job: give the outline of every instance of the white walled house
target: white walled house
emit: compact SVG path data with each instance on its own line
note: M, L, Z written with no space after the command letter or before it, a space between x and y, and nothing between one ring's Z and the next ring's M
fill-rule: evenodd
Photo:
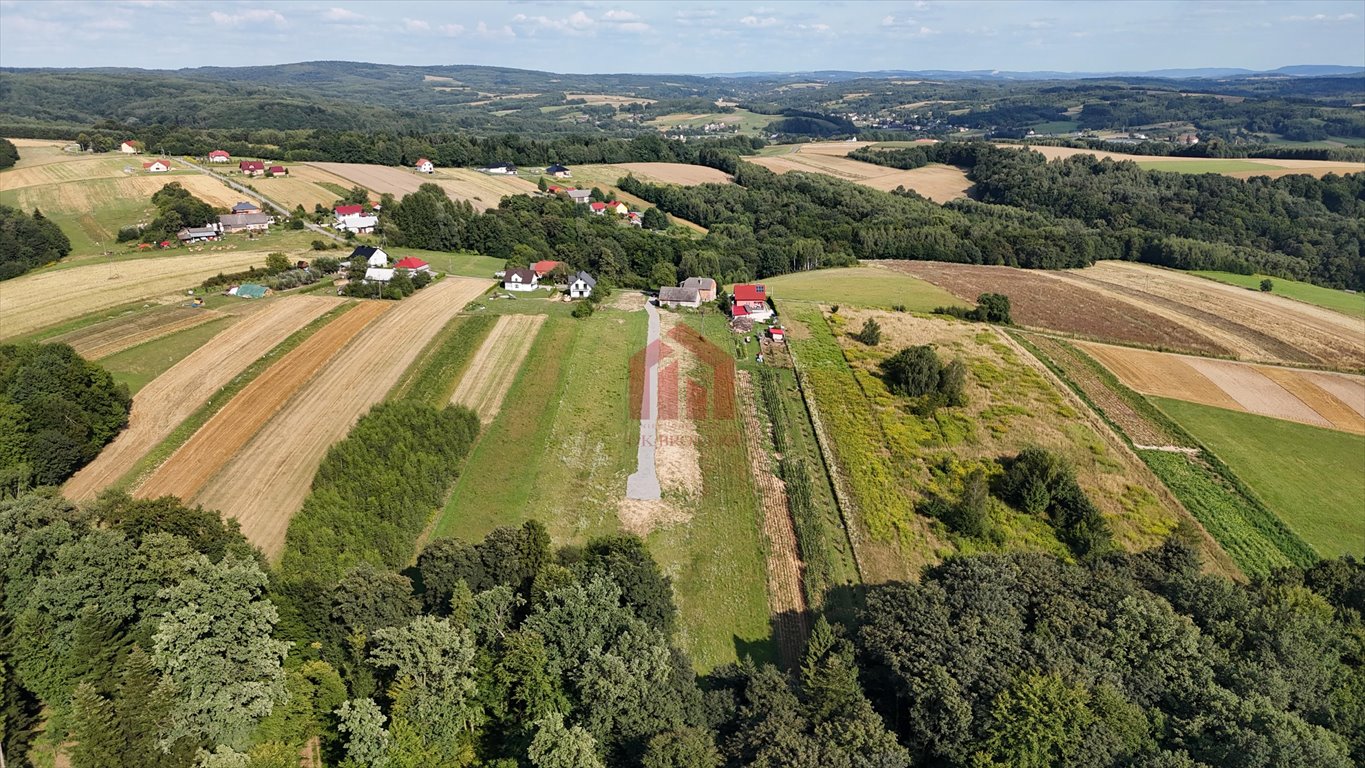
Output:
M364 280L368 283L374 282L383 283L387 283L393 279L395 272L393 268L371 267L366 270Z
M368 216L356 214L342 217L338 217L335 227L339 229L352 232L356 234L368 234L373 232L378 220L377 216Z
M150 173L163 173L172 170L170 163L164 160L157 160L149 162L143 163L144 169Z
M430 174L434 172L434 167L433 162L426 158L420 158L415 165L415 167L418 172Z
M506 269L503 278L503 289L508 291L527 292L535 290L539 287L539 279L534 270L528 268Z
M572 299L586 298L591 295L596 283L595 279L590 275L582 270L570 276L568 283L568 294Z
M357 246L348 257L348 261L352 261L358 258L364 258L369 267L387 267L389 263L389 255L381 248L370 246Z
M130 141L125 141L120 144L119 151L125 154L134 154L138 153L137 147Z

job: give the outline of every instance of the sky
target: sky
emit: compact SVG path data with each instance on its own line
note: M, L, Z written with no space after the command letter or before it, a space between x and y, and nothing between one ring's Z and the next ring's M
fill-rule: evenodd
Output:
M0 0L0 67L80 67L111 66L171 69L186 67L258 65L317 60L341 60L410 65L476 64L579 73L718 73L722 72L896 69L1118 71L1217 66L1264 70L1292 64L1365 65L1365 0L1251 0L1190 2L1173 0L894 1L742 2L545 1L301 0L103 0L95 3L57 0Z

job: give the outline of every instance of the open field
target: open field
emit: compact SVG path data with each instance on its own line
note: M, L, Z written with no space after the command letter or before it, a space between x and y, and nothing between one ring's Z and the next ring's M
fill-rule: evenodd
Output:
M128 386L130 394L136 395L140 390L187 356L206 344L215 336L236 322L236 318L225 316L112 354L101 359L100 366L107 370L116 382Z
M978 295L988 292L1003 293L1011 298L1013 319L1016 323L1095 339L1216 355L1230 354L1230 350L1216 343L1198 329L1094 290L1079 289L1054 277L1052 273L1006 267L914 261L887 262L889 267L924 279L949 291L965 301L974 302Z
M574 178L555 183L589 189L596 187L609 197L627 203L632 209L641 211L654 206L645 200L622 191L616 184L621 178L632 173L632 167L659 166L658 175L640 172L634 174L642 180L654 183L682 183L679 179L689 179L688 184L696 184L712 182L728 182L729 176L717 170L698 166L667 163L631 163L627 164L590 164L573 167ZM670 220L704 235L708 231L699 225L669 214Z
M411 169L376 165L344 163L320 162L309 165L340 177L349 185L360 185L378 194L391 193L399 197L414 192L424 183L434 183L442 187L453 200L470 202L477 209L484 210L497 207L503 196L534 193L537 189L532 182L516 177L484 174L471 169L443 168L432 174L421 174Z
M194 501L241 522L243 533L272 558L279 556L289 521L308 493L311 479L328 447L344 437L351 426L369 407L383 399L423 348L467 302L487 289L488 281L449 277L407 298L369 325L291 399L204 487Z
M503 315L498 321L475 354L450 399L451 404L464 405L475 411L486 426L497 414L545 319L545 315Z
M1211 158L1148 156L1066 147L1030 145L1029 149L1041 153L1051 161L1079 154L1088 154L1117 161L1130 160L1147 169L1191 173L1219 173L1236 178L1248 178L1261 175L1275 177L1294 174L1307 174L1320 177L1329 173L1344 174L1365 171L1365 163L1356 163L1333 161L1244 158ZM1018 144L997 144L1009 148L1020 148Z
M136 313L131 317L118 317L45 339L49 343L64 343L73 347L77 353L89 360L97 360L146 342L224 317L222 313L213 310L175 307L155 309L147 312Z
M1365 556L1365 468L1365 437L1174 400L1157 399L1157 405L1217 454L1290 528L1325 557L1347 554Z
M433 270L451 275L482 278L492 278L493 274L504 267L505 260L470 252L442 252L400 247L384 248L394 259L400 259L406 256L416 256L428 262Z
M737 132L745 134L760 134L767 125L780 118L778 116L755 113L738 107L731 112L692 113L670 113L650 120L645 124L666 132L679 125L693 128L715 123L736 126Z
M928 282L891 268L885 262L867 261L865 266L805 271L768 278L762 281L777 302L805 301L831 305L845 304L888 309L895 305L903 305L907 310L927 312L942 306L969 306L950 293Z
M633 174L644 181L690 186L705 183L726 183L731 181L730 176L719 169L703 166L679 163L651 162L619 163L612 167L623 169L625 173Z
M1365 378L1343 374L1300 370L1194 357L1083 342L1079 345L1110 369L1126 385L1143 394L1175 399L1365 435Z
M616 106L635 103L642 104L650 104L655 103L654 99L641 97L600 94L570 93L564 94L566 100L582 100L589 105L610 104Z
M271 305L233 324L183 359L140 391L134 399L128 427L89 464L67 482L63 492L72 500L88 500L123 476L149 450L162 440L184 419L231 379L293 332L336 305L340 300L326 297L292 296L273 301Z
M778 173L797 171L820 173L876 189L887 191L900 187L914 190L925 197L940 203L965 196L971 185L964 172L952 166L936 164L912 170L900 170L848 158L834 152L808 151L808 145L801 145L795 152L765 157L746 158ZM848 151L852 150L858 143L847 143Z
M265 263L266 251L230 250L185 255L163 256L117 262L111 265L96 262L68 268L36 271L4 282L4 300L0 305L0 337L6 338L25 334L88 314L140 301L162 301L221 272L230 272Z
M273 200L290 209L302 204L306 211L311 213L317 204L329 209L340 197L336 188L349 189L354 183L332 173L308 164L287 164L288 176L269 178L260 177L248 179L238 177L233 180L248 184Z
M1365 320L1365 294L1348 292L1343 290L1328 288L1308 283L1260 274L1248 275L1211 271L1191 271L1192 274L1219 282L1259 291L1262 280L1271 279L1273 286L1270 293L1332 310Z

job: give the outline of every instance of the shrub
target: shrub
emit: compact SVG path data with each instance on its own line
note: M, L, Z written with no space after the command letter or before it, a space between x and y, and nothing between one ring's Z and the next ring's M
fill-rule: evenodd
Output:
M117 235L116 240L121 243L135 241L139 239L141 234L140 228L136 226L129 226L120 228Z
M1273 290L1273 281L1268 278L1261 280L1259 286L1260 292L1269 292Z
M888 387L892 392L911 397L918 397L936 391L940 377L941 363L931 347L926 345L904 348L882 362L881 368Z
M1077 556L1085 557L1103 553L1111 547L1109 525L1075 480L1074 470L1063 457L1036 446L1025 447L1008 465L1001 486L1002 497L1028 514L1046 517L1063 543Z
M868 346L875 346L880 343L882 336L882 332L880 324L874 318L868 318L864 323L862 329L858 332L853 334L853 338Z
M287 256L283 253L276 252L268 254L266 261L266 268L269 272L276 273L282 272L290 269L292 265Z
M316 239L311 242L311 249L316 251L320 251L327 250L329 246L327 243L321 240Z
M988 322L1008 325L1012 324L1010 299L1007 295L994 293L983 293L978 297L976 311L977 315L975 319Z
M904 304L893 304L891 307L892 310L896 312L905 312L908 310Z
M572 312L572 316L579 319L590 317L595 311L594 303L589 301L577 302Z
M985 471L978 467L964 480L964 488L962 496L956 504L944 506L939 516L950 529L963 535L980 538L985 536L990 528L989 515L990 503L989 486Z

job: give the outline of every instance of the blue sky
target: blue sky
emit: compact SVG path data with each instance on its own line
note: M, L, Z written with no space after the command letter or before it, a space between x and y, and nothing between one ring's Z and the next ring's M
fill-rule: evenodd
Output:
M1365 64L1365 0L1256 0L1181 2L1172 0L1052 2L843 1L811 2L543 2L462 2L306 0L106 0L98 3L55 0L0 0L0 66L127 66L153 68L266 64L325 59L401 64L482 64L567 72L659 72L692 73L834 69L978 69L1103 71L1215 66L1267 69L1290 64Z

